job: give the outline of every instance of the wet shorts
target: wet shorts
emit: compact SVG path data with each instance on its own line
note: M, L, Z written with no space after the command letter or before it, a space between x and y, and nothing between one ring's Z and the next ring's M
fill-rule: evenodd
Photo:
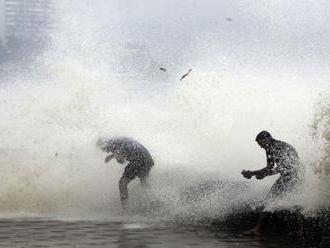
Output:
M291 192L297 188L299 184L300 180L296 177L292 176L280 176L277 180L272 186L267 198L276 198L285 196L287 193Z
M126 179L132 180L136 178L136 177L141 178L145 178L149 176L150 168L151 170L152 165L149 161L149 164L148 161L143 161L143 160L141 161L133 161L128 164L125 168L123 175L123 177L128 178Z

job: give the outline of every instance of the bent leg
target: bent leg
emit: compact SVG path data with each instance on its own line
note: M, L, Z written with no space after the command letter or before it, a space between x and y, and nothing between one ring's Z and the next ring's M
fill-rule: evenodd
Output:
M260 237L263 236L264 233L267 226L269 220L270 214L269 212L262 211L259 216L256 227L247 231L242 234L245 236L256 236Z
M126 206L128 197L128 191L127 186L130 181L134 180L137 175L138 171L138 164L131 162L126 166L123 174L119 182L120 197L123 209Z
M276 180L276 181L272 186L264 201L268 203L278 199L282 197L285 191L284 185L283 181L284 181L282 177L281 177ZM265 205L264 205L259 217L258 220L257 224L254 230L253 229L253 234L256 236L262 236L265 230L269 220L270 214L269 212L265 211Z
M268 223L269 217L270 214L267 212L261 212L259 217L257 225L255 229L255 235L258 236L262 236Z
M285 182L283 177L281 175L272 186L266 198L267 201L271 200L275 200L283 197L286 189L285 186Z
M128 195L128 191L127 186L128 184L131 180L128 178L124 176L123 175L119 181L119 185L120 197L122 207L125 208L127 203Z

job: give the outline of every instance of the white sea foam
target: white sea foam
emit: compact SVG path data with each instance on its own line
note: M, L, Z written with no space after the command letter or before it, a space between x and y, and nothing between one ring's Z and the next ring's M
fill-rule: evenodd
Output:
M133 137L145 145L154 157L155 165L151 174L150 189L146 197L135 181L129 186L132 213L164 216L200 216L207 217L223 215L232 208L252 199L258 199L277 177L268 178L263 181L245 181L240 174L241 169L257 169L265 165L265 154L254 141L256 133L265 129L269 131L277 138L286 141L296 147L307 169L306 192L297 200L309 209L319 208L317 192L320 186L319 180L314 174L313 166L317 160L318 143L313 140L310 134L310 127L314 117L315 105L324 86L322 74L318 80L317 88L304 73L296 73L304 68L282 67L280 71L264 71L255 64L242 63L238 57L226 57L216 46L216 39L196 40L196 49L201 48L213 59L206 62L200 51L189 57L193 71L183 82L178 80L187 65L173 58L169 65L171 69L166 77L158 72L149 77L150 71L158 69L156 61L148 62L145 67L135 64L139 56L145 56L148 45L139 46L143 41L120 35L121 20L118 25L109 27L105 13L97 5L84 16L82 3L77 10L72 5L62 1L57 13L52 43L48 50L36 60L33 69L3 77L0 93L1 102L0 143L0 209L3 213L18 214L25 213L72 218L80 216L92 217L121 215L117 184L123 168L114 162L103 164L105 155L94 146L99 136L125 135ZM222 180L238 183L219 186L199 198L188 204L180 198L187 188L212 181L211 185ZM214 51L218 52L218 59L214 59ZM304 201L312 197L316 201ZM94 15L100 11L99 17Z

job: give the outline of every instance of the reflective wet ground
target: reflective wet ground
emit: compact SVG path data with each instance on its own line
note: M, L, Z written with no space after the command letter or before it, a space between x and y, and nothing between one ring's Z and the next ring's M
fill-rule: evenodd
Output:
M216 247L221 248L234 247L238 248L261 247L295 247L276 238L268 239L259 239L248 237L244 237L240 232L227 229L214 230L200 226L184 226L175 224L153 223L122 222L82 221L62 221L31 219L7 220L0 220L0 247L18 247L22 248L33 247L101 247L139 248L156 247Z

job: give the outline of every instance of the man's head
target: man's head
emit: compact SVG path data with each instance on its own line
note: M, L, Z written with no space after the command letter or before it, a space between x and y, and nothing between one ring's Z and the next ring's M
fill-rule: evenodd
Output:
M102 138L104 137L100 138L99 138L96 145L103 151L109 153L110 151L113 152L115 148L115 143L112 139Z
M260 147L265 148L269 147L270 144L273 139L270 133L266 131L261 131L256 137L256 141L259 145Z

